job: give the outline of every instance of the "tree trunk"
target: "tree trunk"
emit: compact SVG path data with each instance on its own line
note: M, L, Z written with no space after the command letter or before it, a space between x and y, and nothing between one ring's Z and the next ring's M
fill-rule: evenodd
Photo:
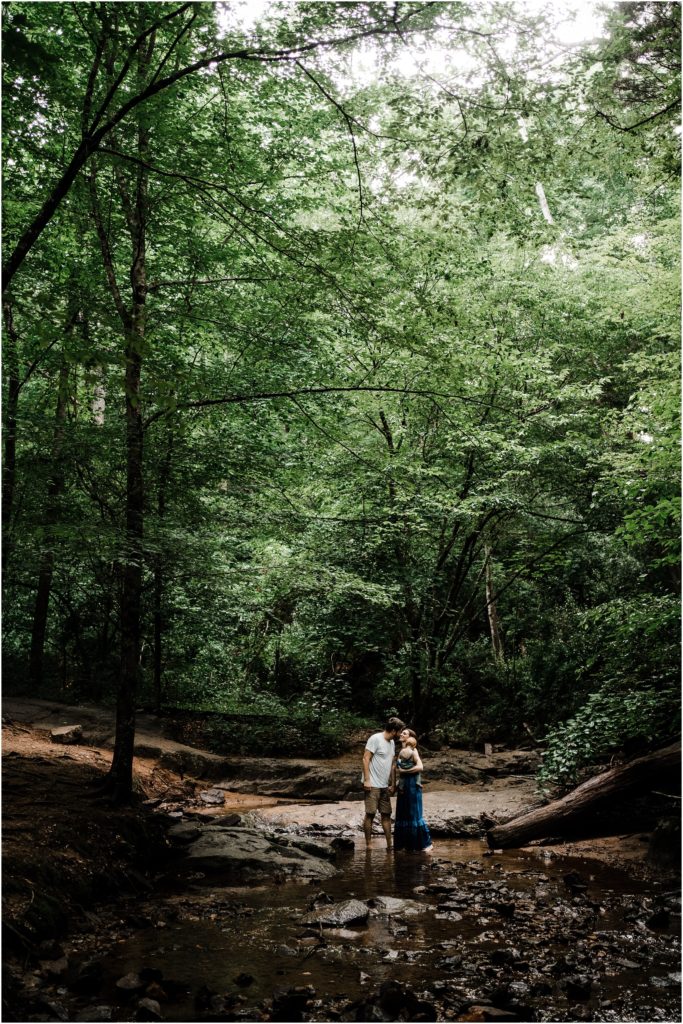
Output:
M503 825L498 826L486 833L490 848L519 848L532 840L554 835L562 835L573 827L589 812L600 807L616 795L620 796L636 786L646 786L673 772L680 773L681 747L680 741L639 758L621 767L604 772L586 781L564 797L545 806L522 815Z
M164 555L162 550L155 556L154 571L154 603L153 620L154 644L153 661L155 702L157 714L161 714L162 706L162 668L163 664L162 649L165 620L163 608L164 588ZM173 443L173 437L172 432L169 437L165 456L160 473L157 510L160 526L163 522L166 509L166 494L172 459Z
M16 467L17 412L20 386L19 373L18 336L13 321L12 306L10 302L4 302L3 309L6 332L4 351L4 360L8 375L7 401L5 405L3 478L2 483L2 575L5 582L11 546L11 524L14 498Z
M117 802L127 801L132 794L136 704L140 669L141 647L141 614L144 553L143 548L144 504L142 399L141 382L145 336L147 286L146 267L146 237L148 206L148 171L141 163L138 168L134 204L124 204L131 238L133 256L130 274L132 305L126 333L125 359L126 461L127 469L126 498L125 559L122 570L121 635L121 659L116 714L116 728L113 758L105 787ZM137 149L141 162L147 160L148 131L141 113L138 120ZM138 56L138 83L144 82L154 47L153 33L148 48Z
M485 549L486 583L486 596L488 620L494 656L499 661L504 660L504 652L493 579L492 562L492 548L486 543Z
M57 503L64 486L64 474L61 464L61 460L67 409L67 395L69 371L67 366L64 362L60 370L51 459L53 470L48 484L46 508L44 519L45 528L44 547L41 555L32 628L29 671L31 685L34 690L40 689L43 680L44 650L55 558L54 551L54 528L58 519L58 510Z
M125 357L127 481L126 490L126 548L122 576L121 639L121 659L117 700L114 753L110 770L110 787L116 800L126 800L132 792L132 778L135 725L135 711L139 672L142 575L143 507L143 437L140 398L142 357L134 342L143 340L141 334L127 344ZM138 329L142 326L136 317Z

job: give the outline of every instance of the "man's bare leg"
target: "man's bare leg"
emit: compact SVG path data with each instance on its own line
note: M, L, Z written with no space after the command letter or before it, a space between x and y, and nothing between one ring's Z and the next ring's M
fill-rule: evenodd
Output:
M381 815L381 823L386 839L388 849L392 848L391 819L391 815Z
M372 838L372 831L374 818L374 814L370 815L369 814L365 814L363 822L363 830L365 835L366 845L369 846L371 842Z

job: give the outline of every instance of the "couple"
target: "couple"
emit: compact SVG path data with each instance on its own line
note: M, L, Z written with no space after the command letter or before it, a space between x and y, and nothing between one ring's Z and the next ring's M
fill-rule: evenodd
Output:
M423 816L420 776L423 766L417 750L413 748L412 767L406 768L396 763L394 740L399 737L401 746L412 745L416 735L397 718L389 718L383 731L373 734L367 742L363 757L363 783L365 794L365 815L363 825L366 841L366 845L370 845L375 814L379 811L388 849L392 847L390 797L397 791L396 782L397 770L399 778L394 835L394 846L397 851L404 850L411 852L431 852L432 842L429 830Z

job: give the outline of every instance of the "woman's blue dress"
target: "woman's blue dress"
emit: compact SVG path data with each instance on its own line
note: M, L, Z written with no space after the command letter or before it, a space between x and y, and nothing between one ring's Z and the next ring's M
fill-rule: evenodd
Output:
M397 798L394 831L394 849L415 852L421 851L432 845L432 841L429 829L423 816L422 795L422 789L417 784L415 775L402 775L402 783L397 792Z

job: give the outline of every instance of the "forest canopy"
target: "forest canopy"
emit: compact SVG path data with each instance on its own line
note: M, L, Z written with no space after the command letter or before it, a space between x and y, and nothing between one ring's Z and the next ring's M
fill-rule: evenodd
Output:
M333 747L345 722L395 713L459 742L533 735L547 740L546 777L562 783L611 750L660 744L677 733L680 569L679 408L680 5L672 1L584 5L573 22L550 3L269 3L254 21L237 5L219 3L4 3L3 481L4 678L7 689L118 704L113 785L128 788L136 706L260 715L308 746Z

